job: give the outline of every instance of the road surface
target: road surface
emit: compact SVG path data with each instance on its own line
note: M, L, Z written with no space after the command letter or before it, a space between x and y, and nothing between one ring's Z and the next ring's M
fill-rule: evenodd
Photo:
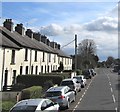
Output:
M90 80L90 79L88 80L87 85L76 97L76 101L70 105L70 109L68 110L61 110L63 111L80 112L83 110L83 112L93 112L99 110L103 110L106 112L116 112L120 111L119 109L120 105L120 101L118 97L119 95L120 97L118 90L119 92L120 88L119 82L120 80L117 73L113 73L112 70L113 69L103 68L99 68L101 69L97 69L97 75Z

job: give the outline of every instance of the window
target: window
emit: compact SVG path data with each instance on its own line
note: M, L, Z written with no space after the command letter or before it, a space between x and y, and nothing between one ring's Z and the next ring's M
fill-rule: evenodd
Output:
M22 75L23 66L20 66L20 75Z
M43 63L45 60L45 52L43 52Z
M43 66L41 66L41 73L43 73Z
M52 70L52 64L51 66L51 72Z
M13 79L12 84L14 85L16 82L16 70L13 70Z
M47 71L49 74L49 66L48 64Z
M33 74L33 66L31 66L31 74Z
M24 73L28 74L28 66L26 66L26 72Z
M44 101L41 106L41 110L42 110L46 109L47 105L46 101Z
M60 62L60 57L58 57L58 65Z
M35 71L36 76L38 72L38 66L36 66Z
M56 61L56 55L54 55L54 64Z
M48 54L48 62L51 62L51 54Z
M37 51L35 51L35 61L37 61Z
M11 63L11 64L15 64L15 50L12 50Z
M25 49L25 61L28 61L28 49Z
M4 82L4 86L7 86L8 76L8 70L5 70L5 75Z
M46 64L45 66L45 74L46 72Z

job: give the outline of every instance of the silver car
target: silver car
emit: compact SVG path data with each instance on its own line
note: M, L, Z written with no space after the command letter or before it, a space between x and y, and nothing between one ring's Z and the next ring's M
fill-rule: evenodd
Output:
M78 79L72 78L66 78L68 79L64 79L62 80L60 85L63 86L67 86L71 88L71 89L75 91L75 94L77 94L77 92L81 91L81 84L76 80Z
M72 77L75 78L76 78L79 83L80 81L81 87L82 88L84 88L86 86L87 82L85 76L81 75L77 75L77 76Z
M53 101L58 103L60 107L64 107L69 108L70 104L70 103L75 101L75 92L72 90L67 86L59 86L57 87L53 87L49 88L46 92L45 97L52 100Z
M58 112L59 110L59 105L58 104L54 102L49 99L44 99L40 98L42 99L31 99L23 100L14 105L9 112L42 112L40 111L44 112L48 111L46 112L52 112L50 111L54 112Z

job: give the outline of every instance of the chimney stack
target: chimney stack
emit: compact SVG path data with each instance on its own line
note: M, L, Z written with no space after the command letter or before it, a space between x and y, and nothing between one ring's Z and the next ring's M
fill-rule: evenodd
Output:
M58 49L58 46L56 42L55 43L55 48Z
M47 45L50 46L50 41L51 40L47 39Z
M29 38L33 38L33 33L31 29L27 29L26 34Z
M55 42L50 42L50 46L55 49Z
M60 50L60 44L57 45L59 50Z
M33 38L37 40L37 41L41 41L41 34L39 33L35 33L35 31L33 34Z
M47 44L47 37L42 35L41 36L41 42L44 42L42 43Z
M17 24L16 28L15 26L15 31L19 33L20 35L24 35L24 33L25 27L24 29L22 22L21 24Z
M3 24L4 27L10 31L13 31L13 24L12 19L6 19Z

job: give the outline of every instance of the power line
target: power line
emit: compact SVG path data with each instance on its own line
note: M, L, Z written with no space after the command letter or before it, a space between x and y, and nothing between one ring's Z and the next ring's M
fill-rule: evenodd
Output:
M61 47L62 48L66 47L67 46L73 42L75 41L75 39L73 40L67 44Z

